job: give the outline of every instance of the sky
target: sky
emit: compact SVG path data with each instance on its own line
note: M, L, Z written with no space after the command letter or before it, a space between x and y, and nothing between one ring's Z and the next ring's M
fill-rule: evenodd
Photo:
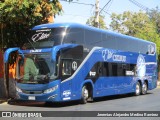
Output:
M73 0L73 2L84 3L88 4L92 4L92 5L86 5L74 3L70 2L72 3L65 2L64 0L59 0L62 5L63 9L63 11L61 15L56 15L55 22L55 23L64 22L73 22L77 23L86 24L86 22L89 17L94 15L95 7L96 6L91 6L94 5L96 0ZM102 11L101 13L104 17L105 15L105 22L108 28L111 21L110 16L113 12L119 14L123 13L124 11L128 11L137 12L140 10L145 11L139 7L138 7L129 0L111 0L108 5L104 8L104 11L108 12L109 14L106 13ZM146 7L150 9L156 8L158 6L160 10L160 0L136 0L137 2ZM107 4L109 0L99 0L99 7L102 8Z

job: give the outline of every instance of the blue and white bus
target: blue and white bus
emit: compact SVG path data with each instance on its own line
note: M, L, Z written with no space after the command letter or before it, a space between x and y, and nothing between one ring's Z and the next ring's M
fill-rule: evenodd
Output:
M135 95L146 94L148 90L156 89L157 83L157 72L156 49L155 43L133 37L99 29L85 25L74 23L57 23L53 24L44 24L33 27L30 36L30 43L25 45L26 49L14 48L9 48L5 53L4 60L7 64L10 53L14 51L18 51L16 71L16 81L17 99L51 102L58 102L75 100L79 100L83 103L98 97L121 94L134 93Z

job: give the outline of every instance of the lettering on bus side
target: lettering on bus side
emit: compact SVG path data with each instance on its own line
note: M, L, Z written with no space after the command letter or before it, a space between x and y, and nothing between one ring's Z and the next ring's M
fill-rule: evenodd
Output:
M114 60L112 61L122 62L126 62L126 56L122 55L115 55L113 54L114 52L110 50L106 50L108 49L102 51L102 57L104 61L106 61L110 59Z
M34 50L30 50L30 53L39 52L43 51L40 49L36 49Z
M91 76L95 77L96 76L96 72L94 72L90 71L89 74Z
M126 56L120 55L113 55L113 61L124 62L126 62Z

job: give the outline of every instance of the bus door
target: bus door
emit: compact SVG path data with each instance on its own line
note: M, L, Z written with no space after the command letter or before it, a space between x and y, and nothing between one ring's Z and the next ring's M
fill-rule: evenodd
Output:
M72 76L79 66L81 64L83 56L83 47L81 46L77 46L79 47L71 48L70 48L66 50L61 50L60 61L60 77L62 81L61 88L61 92L62 100L70 100L71 98L71 94L73 94L73 91L74 93L76 88L75 88L78 84L79 79L75 84L75 80L73 76L72 80L70 77Z

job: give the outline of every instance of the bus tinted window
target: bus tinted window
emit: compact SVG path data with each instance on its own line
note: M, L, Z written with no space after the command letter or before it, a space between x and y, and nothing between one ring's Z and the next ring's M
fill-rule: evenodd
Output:
M116 40L115 36L113 36L103 33L102 37L103 43L103 47L106 48L117 49L117 38Z
M63 43L72 43L82 45L84 45L84 30L80 28L70 28L72 29L68 28L66 31L64 38Z
M93 30L85 30L85 42L87 47L92 48L92 46L99 46L99 47L103 45L101 37L101 33Z
M90 72L87 77L90 78L91 78L94 76L90 73L95 73L95 75L101 77L101 76L106 77L111 77L126 76L131 76L136 75L136 71L135 70L136 64L130 64L120 63L104 62L98 62L91 68Z

